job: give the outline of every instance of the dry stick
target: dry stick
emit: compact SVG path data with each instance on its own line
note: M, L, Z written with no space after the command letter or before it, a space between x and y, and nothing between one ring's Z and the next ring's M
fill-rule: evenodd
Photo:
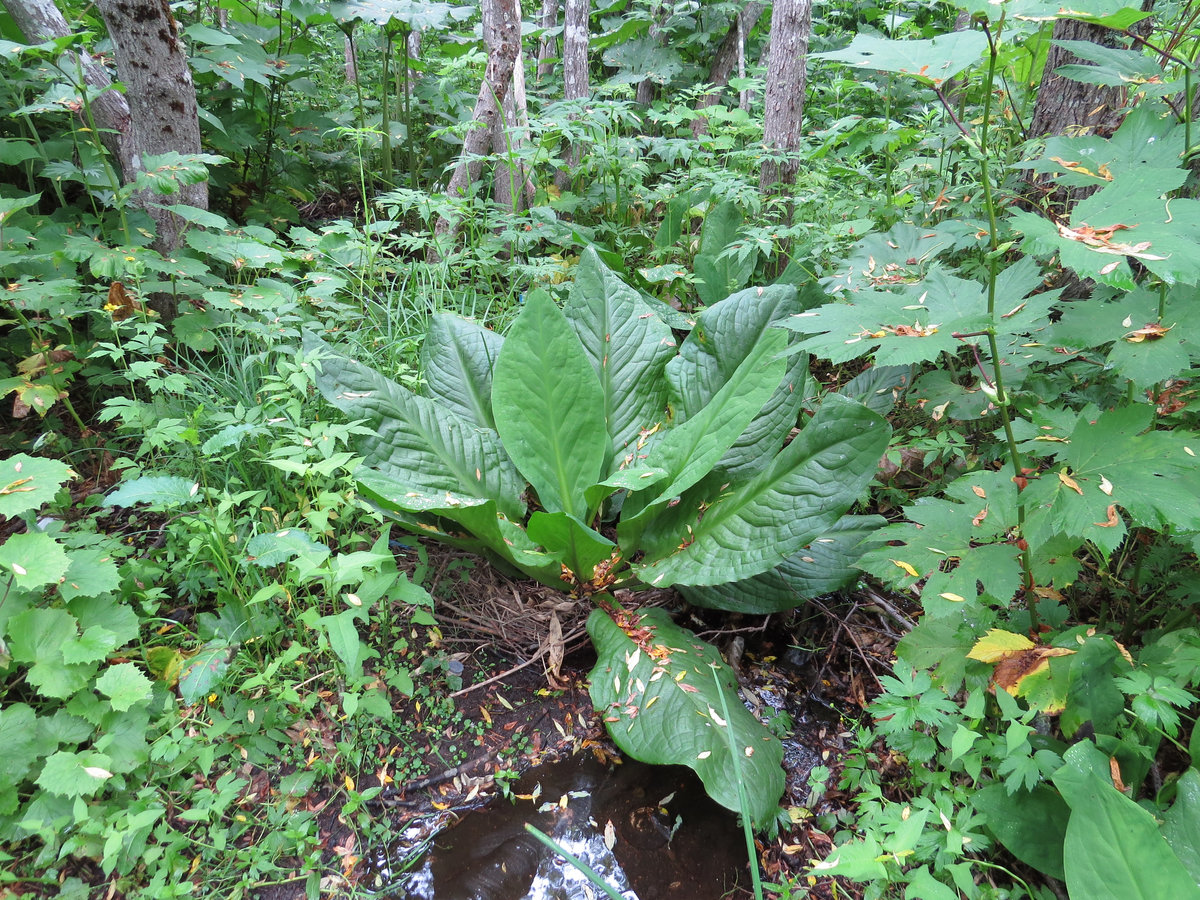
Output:
M449 698L455 698L493 684L531 665L547 653L549 649L549 645L544 645L536 651L534 655L524 662L516 666L498 674L482 682L468 686L450 694ZM584 634L585 629L580 628L574 630L563 639L564 647Z

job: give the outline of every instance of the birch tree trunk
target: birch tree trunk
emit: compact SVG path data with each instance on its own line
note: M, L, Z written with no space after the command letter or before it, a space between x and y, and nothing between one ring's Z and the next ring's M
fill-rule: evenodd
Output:
M520 17L518 0L482 0L484 42L487 47L488 60L474 110L472 127L465 136L462 153L447 186L446 193L456 199L465 196L482 171L483 156L492 145L494 131L503 118L502 106L511 86L515 64L520 50ZM426 253L431 262L441 259L441 246L453 241L457 230L456 224L443 215L435 224L435 240Z
M812 25L812 0L775 0L771 20L771 46L765 96L764 141L768 154L794 153L799 148L806 86L806 67L808 46ZM760 176L760 191L767 195L779 185L787 186L794 182L799 163L793 158L782 162L767 158L764 162Z
M557 37L543 34L539 41L536 76L538 84L544 78L549 76L552 70L551 60L557 56ZM559 0L544 0L538 22L540 28L544 30L551 30L557 26L559 9Z
M749 2L735 17L717 50L709 71L708 82L714 88L697 99L695 106L697 111L716 105L719 101L723 90L728 84L735 65L741 64L739 71L744 67L744 39L761 17L766 5L760 2ZM694 136L698 138L708 132L707 119L703 116L696 116L691 125Z
M563 44L564 86L564 100L585 100L590 94L588 68L588 57L590 0L565 0ZM567 190L582 157L585 147L576 141L570 148L567 155L567 169L556 172L555 183L560 190Z
M97 6L113 42L118 74L124 84L131 114L130 137L120 164L127 182L133 180L143 167L143 154L156 155L174 151L182 154L199 153L201 147L196 95L184 46L166 0L97 0ZM138 199L158 227L153 247L166 257L180 244L183 220L163 208L162 198L143 191ZM180 193L168 201L208 209L208 182L180 186Z
M114 88L106 70L87 53L78 53L85 84L101 91L91 102L91 110L103 144L115 162L123 180L129 180L124 171L123 162L132 152L127 146L130 142L130 109L125 97ZM2 0L3 6L27 40L36 43L68 35L74 32L52 0Z

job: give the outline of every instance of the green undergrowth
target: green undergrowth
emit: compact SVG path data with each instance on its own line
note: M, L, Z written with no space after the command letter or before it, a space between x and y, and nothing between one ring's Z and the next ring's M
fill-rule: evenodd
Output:
M121 186L88 115L74 51L106 52L101 23L79 9L80 35L31 46L0 16L0 265L0 529L0 891L22 896L232 897L298 879L309 896L354 888L354 856L383 833L371 781L382 745L406 779L452 764L482 736L448 695L460 687L431 614L439 602L413 531L471 551L505 570L595 601L593 699L614 740L634 756L695 766L712 794L759 827L774 822L780 790L777 735L742 709L720 656L662 613L637 609L638 590L673 584L690 603L753 616L782 612L861 577L919 610L841 778L849 806L828 829L837 848L809 871L781 873L781 896L851 889L866 897L1113 900L1197 896L1198 861L1200 428L1195 395L1199 217L1193 169L1194 16L1170 12L1137 44L1138 11L1100 2L1070 15L1109 26L1122 46L1073 45L1087 63L1064 74L1126 91L1127 114L1113 134L1024 139L1057 4L962 2L967 27L953 32L953 7L817 6L800 176L787 197L760 194L764 21L748 29L748 69L719 104L696 111L702 77L737 3L681 4L659 22L645 3L593 16L594 97L563 103L557 75L531 87L528 136L493 160L531 172L531 207L497 204L489 177L452 200L437 189L457 155L484 64L474 9L446 4L224 4L218 26L178 9L201 101L204 153L148 157L138 185ZM180 185L207 181L213 209L172 206L186 224L179 248L161 255L133 187L175 203ZM335 810L358 843L328 847L320 811ZM340 65L347 40L359 46L359 80L349 86ZM568 178L558 177L573 142L590 148ZM633 99L643 77L659 84L652 104ZM435 238L439 216L455 221L455 241ZM458 736L433 760L431 734ZM413 32L425 53L406 60Z

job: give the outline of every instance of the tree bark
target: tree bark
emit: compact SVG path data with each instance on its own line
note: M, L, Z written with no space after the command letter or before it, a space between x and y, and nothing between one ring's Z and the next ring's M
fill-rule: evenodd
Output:
M697 111L716 105L719 101L722 91L728 84L735 65L744 60L744 38L759 20L765 8L765 4L760 2L749 2L735 17L717 50L709 71L708 82L714 88L698 98L695 105ZM703 116L697 116L692 122L693 135L698 138L708 132L707 119Z
M108 72L87 53L78 54L86 84L101 91L90 103L92 113L101 141L114 160L124 180L128 180L123 168L123 162L131 151L127 149L130 139L130 109L125 97L113 88ZM29 42L40 42L72 34L74 30L69 26L53 0L2 0L4 7Z
M182 154L199 153L201 146L196 96L186 53L167 0L98 0L97 7L105 22L114 47L118 74L125 85L131 115L130 140L120 164L127 181L132 181L143 168L143 156L175 152ZM137 199L158 226L153 247L167 257L180 243L184 221L164 208L160 197L143 190ZM180 193L169 201L208 209L207 182L180 186Z
M775 0L771 20L771 47L765 96L764 141L768 154L793 153L799 149L806 85L806 67L808 46L812 25L812 0ZM789 185L794 182L799 162L792 157L783 161L766 158L760 174L760 191L765 194L772 192L778 185Z
M1123 88L1088 84L1065 78L1055 73L1060 66L1071 64L1089 64L1054 42L1048 50L1044 71L1036 99L1030 129L1030 138L1067 134L1096 134L1109 138L1123 120L1126 92ZM1060 18L1054 23L1052 41L1073 40L1089 41L1105 47L1125 46L1118 31L1073 19Z
M494 196L499 206L518 213L530 207L534 200L535 188L529 173L529 169L522 155L530 143L528 112L523 55L519 50L514 64L511 87L502 104L503 116L493 134L493 151L500 161L495 175Z
M1125 116L1128 93L1124 88L1082 83L1056 74L1055 69L1068 64L1092 65L1053 43L1049 49L1027 136L1033 138L1063 135L1095 134L1108 138L1118 129ZM1122 32L1072 19L1060 18L1054 23L1052 41L1075 40L1089 41L1105 47L1126 47L1126 39ZM1094 192L1096 188L1057 189L1049 177L1031 176L1029 198L1038 206L1048 203L1062 213L1068 212L1074 205ZM1134 26L1134 33L1148 34L1152 20L1146 19ZM1153 10L1154 0L1143 0L1142 11Z
M588 69L588 59L590 0L565 0L563 41L564 99L569 101L586 99L590 93ZM567 170L559 170L555 176L555 185L562 191L569 187L574 172L578 167L584 151L583 145L576 143L569 148L567 155Z
M536 76L539 83L545 77L549 76L553 67L551 61L557 54L557 37L543 34L539 41ZM559 0L544 0L538 22L540 28L544 30L554 29L558 23Z
M648 37L661 47L663 41L662 30L668 16L668 11L664 3L660 0L653 10L648 32ZM657 94L657 84L649 78L644 78L637 86L635 98L637 103L648 106L653 102Z
M520 17L518 0L482 0L483 31L488 57L487 65L474 110L472 127L466 134L460 159L447 185L446 193L452 198L462 198L478 178L482 169L484 155L492 144L494 131L503 118L502 106L509 91L520 46ZM435 226L435 242L430 246L427 256L435 261L441 257L441 245L454 238L457 230L451 219L440 216Z

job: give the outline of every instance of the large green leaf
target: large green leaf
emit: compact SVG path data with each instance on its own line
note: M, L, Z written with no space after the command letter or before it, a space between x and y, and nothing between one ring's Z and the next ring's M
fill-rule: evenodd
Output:
M675 340L670 329L648 305L637 291L625 284L600 259L594 249L588 248L583 252L564 310L595 370L603 392L605 420L611 443L611 459L620 461L633 451L641 431L650 429L664 418L666 405L666 385L663 378L663 368L675 352Z
M68 466L60 461L28 456L24 454L16 454L0 462L0 514L11 518L29 511L35 511L54 498L62 484L75 475Z
M774 393L786 370L786 363L780 356L787 344L786 332L772 328L763 333L752 349L708 403L685 422L670 429L662 439L655 443L642 464L647 468L662 468L670 474L666 486L656 483L653 490L658 495L651 503L663 502L680 494L708 475Z
M1173 852L1182 862L1194 881L1200 884L1200 771L1193 765L1178 779L1176 800L1164 817L1162 832Z
M974 793L972 802L985 816L988 827L1012 854L1023 862L1057 879L1064 880L1063 847L1070 811L1062 797L1046 784L1039 785L1031 791L1019 790L1011 795L1003 783L994 782Z
M1085 409L1068 435L1053 427L1043 430L1043 437L1068 439L1044 445L1047 451L1054 450L1059 464L1056 471L1028 483L1026 503L1032 512L1026 524L1026 536L1031 544L1042 543L1058 533L1086 539L1107 553L1115 551L1126 531L1122 518L1108 515L1111 506L1126 509L1138 524L1157 529L1166 528L1188 532L1200 531L1200 436L1192 431L1146 431L1153 423L1154 411L1149 405L1141 404L1097 414L1094 408Z
M523 481L506 455L496 432L477 427L431 399L418 396L367 367L338 354L314 336L305 335L305 354L320 351L320 370L315 381L325 398L351 417L365 419L374 433L360 440L358 447L367 465L422 494L447 492L494 500L499 510L517 521L524 516Z
M889 290L862 289L848 295L846 303L831 303L787 319L786 327L809 336L798 346L832 362L844 362L873 352L877 365L905 365L934 360L942 353L956 353L964 343L955 333L979 333L989 326L986 289L981 284L956 277L935 265L924 280L895 286ZM1007 268L1001 276L1005 282L1003 292L997 286L997 296L1004 297L1003 306L995 310L1005 332L1011 335L1027 334L1043 325L1058 294L1046 291L1021 300L1028 291L1040 287L1041 279L1035 262L1023 260Z
M467 421L488 429L495 429L491 396L493 369L503 343L501 336L471 320L452 314L444 313L433 316L422 349L423 373L429 394L438 399Z
M1064 869L1068 891L1072 897L1090 900L1198 900L1200 889L1160 833L1153 816L1115 788L1110 779L1099 774L1108 771L1108 759L1093 745L1085 741L1075 744L1064 756L1065 764L1054 776L1054 782L1071 808L1064 846Z
M583 584L592 581L597 575L597 565L610 559L617 548L612 542L573 517L563 512L547 513L539 511L531 515L527 528L529 538L543 547L557 559L561 559Z
M849 45L841 50L810 54L810 59L824 59L854 67L906 74L924 83L937 85L979 61L988 44L988 39L982 32L969 30L944 34L929 40L893 40L871 35L857 34Z
M874 474L888 443L891 430L883 418L856 402L831 394L802 432L759 475L721 495L706 508L688 509L682 501L660 527L657 522L644 543L648 561L636 567L640 579L660 587L675 584L710 585L751 578L773 567L831 529L856 500Z
M565 511L584 521L589 515L584 492L604 476L603 467L611 448L605 426L605 395L580 341L553 300L544 291L532 291L506 339L495 368L493 402L499 433L513 462L537 492L541 504L549 511Z
M679 591L693 605L749 614L771 614L800 606L805 600L836 591L861 574L854 564L864 552L863 542L868 540L886 521L876 516L843 516L831 530L775 567L749 579L710 586L677 585Z
M495 501L447 491L424 492L412 489L411 485L381 472L368 471L359 473L359 487L365 497L394 516L406 529L470 551L492 556L543 583L560 589L566 586L561 577L560 558L541 551L527 535L525 530L499 512ZM440 520L448 520L461 526L469 535L453 533Z
M627 614L625 629L601 608L591 613L587 625L599 658L590 676L591 699L618 747L635 758L651 764L685 765L697 772L710 796L725 807L746 813L756 827L765 827L773 818L784 787L781 744L746 709L738 697L736 677L714 648L672 623L666 612L655 608L639 614ZM742 811L738 795L739 778L745 790L748 808ZM721 692L725 695L729 716L723 717Z
M753 274L757 263L758 250L754 245L736 246L739 230L743 222L743 214L732 201L725 200L716 204L705 217L699 250L693 263L697 280L697 292L705 305L710 306L744 287Z
M678 422L684 422L705 408L756 346L768 329L803 311L794 287L786 284L741 291L707 308L697 316L695 327L681 345L679 353L667 366L666 373ZM770 398L717 464L731 478L744 477L761 470L779 449L795 424L805 399L808 359L804 354L796 354L790 360L786 372Z

